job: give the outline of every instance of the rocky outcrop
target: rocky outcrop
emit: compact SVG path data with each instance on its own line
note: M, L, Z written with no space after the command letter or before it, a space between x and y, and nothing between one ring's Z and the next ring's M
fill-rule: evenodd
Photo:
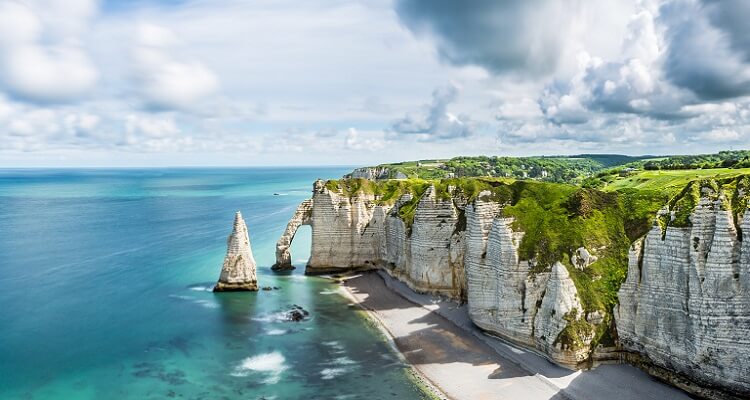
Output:
M374 195L360 194L351 197L329 190L322 181L317 181L314 186L312 202L313 204L310 223L312 230L311 256L306 268L306 273L315 274L335 272L348 269L373 267L375 262L381 258L381 247L378 238L384 236L386 210L374 204Z
M354 169L351 173L345 175L345 178L359 178L371 180L387 179L390 177L391 171L388 167L363 167Z
M533 272L533 262L519 260L518 247L524 232L514 232L512 228L513 218L492 217L499 211L499 205L486 201L478 200L467 208L467 242L466 265L469 313L474 323L483 329L516 343L538 350L557 363L575 368L588 357L590 338L584 346L575 347L566 345L559 337L570 321L581 319L583 310L580 304L575 286L565 267L559 262L553 265L552 272ZM569 315L573 309L577 310L574 318Z
M296 227L305 222L312 226L312 250L306 273L329 273L354 269L381 268L419 292L435 293L467 301L471 318L479 327L516 343L535 349L560 364L576 368L589 354L588 342L577 341L574 347L565 341L563 333L567 325L584 317L575 286L564 265L537 266L529 260L520 260L517 250L524 233L512 230L513 219L500 217L503 205L489 199L491 193L480 193L476 200L469 202L459 196L453 196L449 186L447 195L439 196L434 187L427 188L416 204L412 221L405 220L401 213L403 207L414 207L412 194L405 194L393 204L382 204L374 194L359 193L350 196L327 187L321 180L314 184L313 198L301 204L277 245L277 265L283 265L290 257L288 249Z
M291 270L295 268L292 264L291 260L290 247L294 237L299 227L303 225L309 225L311 221L313 203L313 199L307 199L298 206L293 216L288 223L284 232L278 241L276 247L276 262L272 267L273 270Z
M409 227L399 216L399 208L413 198L409 195L402 196L394 205L376 204L375 195L362 193L350 196L331 190L321 181L316 181L312 199L307 200L299 207L277 245L277 266L287 265L290 258L289 247L297 227L302 224L310 224L312 228L311 256L305 270L309 274L333 273L346 270L382 267L403 280L416 290L442 294L459 299L465 287L463 267L464 255L463 233L456 230L461 211L456 207L451 199L437 199L433 188L428 189L421 198L416 210L413 223Z
M716 398L750 395L750 281L750 211L734 216L725 198L710 190L701 191L703 198L683 202L693 209L688 226L683 225L685 208L661 211L650 232L629 247L627 276L618 293L619 303L611 315L602 307L591 306L589 287L577 288L573 278L596 281L597 255L602 256L602 242L586 248L575 245L568 249L571 259L544 265L534 259L523 259L520 249L526 233L521 232L507 205L491 192L482 192L468 200L449 186L440 193L430 186L417 200L408 192L391 204L364 190L351 195L317 181L311 198L299 207L277 247L277 265L290 260L288 249L297 226L306 223L312 226L312 254L305 272L314 273L381 268L419 292L439 293L468 303L469 317L479 328L542 354L558 364L574 368L588 367L594 359L623 359L640 366L651 373L701 396ZM601 335L607 335L611 347L601 350L606 357L598 358L594 346L602 342ZM619 248L625 252L628 241Z
M227 240L227 250L222 267L220 277L213 290L216 292L229 291L258 291L256 272L256 263L252 253L249 239L248 230L240 212L238 211L235 216L233 229Z
M627 279L619 291L619 305L616 311L617 329L622 346L631 353L631 360L657 375L701 396L718 398L750 395L750 286L750 211L738 216L742 234L737 231L732 213L723 197L705 191L690 217L691 227L667 226L664 231L656 222L642 242L637 242L631 247Z

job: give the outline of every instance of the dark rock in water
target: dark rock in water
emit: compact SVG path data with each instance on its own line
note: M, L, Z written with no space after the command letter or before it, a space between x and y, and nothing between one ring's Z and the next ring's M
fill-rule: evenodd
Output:
M272 290L272 287L268 286L264 286L266 287L262 287L263 292L264 291L268 291Z
M273 286L273 290L279 290L280 288L276 286Z
M301 307L295 304L292 308L287 314L288 320L292 322L300 322L309 317L309 312Z

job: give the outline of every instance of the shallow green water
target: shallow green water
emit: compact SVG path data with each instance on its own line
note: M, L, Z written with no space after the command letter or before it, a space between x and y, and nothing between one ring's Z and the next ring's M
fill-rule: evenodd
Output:
M273 262L274 244L299 201L309 196L314 178L340 177L347 169L304 169L44 170L0 171L0 399L141 399L172 398L195 399L330 399L420 399L426 396L408 377L408 372L369 321L338 292L338 286L320 278L303 277L301 268L290 275L274 275L268 268ZM241 210L248 224L262 286L279 286L279 291L214 294L209 290L218 275L235 209ZM309 254L309 228L301 230L292 249L294 262L301 267ZM295 303L310 311L312 318L300 323L285 322L280 316Z

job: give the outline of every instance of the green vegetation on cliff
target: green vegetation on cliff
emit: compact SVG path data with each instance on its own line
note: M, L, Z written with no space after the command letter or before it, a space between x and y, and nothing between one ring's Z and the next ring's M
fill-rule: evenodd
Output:
M394 204L405 194L412 195L394 210L410 230L418 204L428 189L434 187L436 200L451 201L460 211L469 203L477 199L494 201L503 204L500 215L514 218L513 229L525 233L519 245L519 258L533 262L532 273L548 272L556 261L565 265L577 289L584 316L599 310L604 322L595 326L573 315L568 316L571 322L557 340L571 349L583 346L583 339L593 337L593 344L611 344L613 337L611 326L612 312L618 301L617 293L626 276L629 248L634 241L646 234L656 219L663 226L690 227L690 215L703 195L722 200L721 207L732 210L736 224L747 209L750 196L750 169L733 169L721 168L706 170L682 170L636 171L630 174L607 175L613 179L597 187L496 177L384 180L347 179L328 181L325 186L352 197L365 193L373 196L376 204ZM574 265L571 258L583 246L598 259L583 269ZM666 206L672 211L657 217L657 212ZM465 229L465 221L461 227L456 230Z
M453 178L440 180L426 180L416 179L371 181L363 179L347 179L328 181L325 186L351 196L362 194L374 195L376 204L394 204L402 195L411 194L411 199L402 203L396 211L409 228L413 222L415 210L422 196L430 186L434 186L436 199L454 201L456 205L464 205L478 198L482 192L490 193L484 199L506 204L502 211L505 216L514 218L513 229L525 232L518 252L522 260L533 260L536 264L535 272L547 272L556 261L563 261L577 285L585 311L601 310L609 312L616 302L616 292L624 279L627 268L627 251L631 241L627 231L643 232L647 230L656 212L666 201L657 194L645 196L640 192L623 195L578 187L573 185L513 180L501 178ZM597 255L598 261L584 270L576 269L569 260L578 247L585 247Z
M423 160L377 165L388 170L388 178L395 178L400 175L408 178L431 179L441 179L457 177L497 177L519 179L534 179L544 181L562 183L579 183L583 178L594 174L605 169L624 164L639 161L645 158L610 154L584 154L572 156L507 157L489 157L485 156L469 157L457 157L447 160Z
M690 180L706 177L713 177L719 174L744 174L737 169L750 169L750 150L737 151L724 151L714 154L659 156L631 156L612 154L584 154L569 156L501 157L494 156L458 157L445 160L425 160L394 163L362 168L357 170L376 168L385 172L385 178L412 178L436 180L457 177L496 177L572 184L595 188L603 188L615 182L615 188L632 187L645 183L662 189L658 172L678 172L667 176L666 183L675 187L679 190ZM681 177L685 179L673 179Z

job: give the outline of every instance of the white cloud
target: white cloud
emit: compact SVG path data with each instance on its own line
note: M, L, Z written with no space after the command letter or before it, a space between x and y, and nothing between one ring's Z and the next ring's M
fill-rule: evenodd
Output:
M136 136L144 136L150 138L162 138L176 135L181 132L177 125L173 116L153 115L130 115L126 117L125 126L125 131L128 136L128 141L134 140Z
M86 113L72 113L64 116L64 124L68 133L72 135L85 136L89 136L95 133L95 131L101 120L100 116Z
M32 3L27 4L9 1L0 1L0 76L4 85L14 96L36 102L58 102L76 100L91 90L98 78L98 72L81 44L81 35L94 9L92 1L73 0L65 3L65 7L60 7L60 2ZM53 13L56 9L60 14Z
M423 141L438 140L444 140L469 137L473 134L473 123L467 115L455 115L448 111L448 106L458 99L460 88L453 83L447 86L438 88L433 91L431 103L423 106L423 110L417 114L408 114L393 123L392 128L395 133L406 135L416 135Z
M166 28L161 26L145 23L138 25L137 42L133 50L136 79L140 87L139 91L145 99L148 106L160 109L189 109L205 97L213 93L218 87L218 79L211 70L199 61L192 59L180 59L171 52L179 42L175 34Z
M349 150L366 151L377 151L386 147L386 141L383 132L364 132L360 133L356 128L349 128L344 139L344 147Z
M84 159L108 160L103 154L124 151L133 162L232 163L363 163L474 154L536 154L592 152L663 153L717 150L747 142L750 113L746 12L750 9L743 0L616 0L604 2L541 0L526 3L401 0L391 3L273 0L243 1L132 2L128 6L97 9L95 0L0 0L0 160L41 159L30 154L77 154Z

